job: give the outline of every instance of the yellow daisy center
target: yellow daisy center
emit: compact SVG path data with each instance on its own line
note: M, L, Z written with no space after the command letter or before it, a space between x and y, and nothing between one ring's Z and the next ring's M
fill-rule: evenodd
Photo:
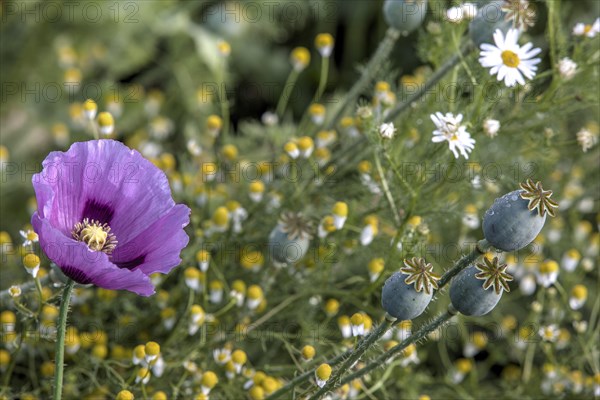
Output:
M98 221L92 220L91 221L86 218L81 222L76 224L72 232L73 239L86 243L91 250L98 251L102 251L108 254L111 254L117 244L116 236L110 232L111 228L106 224L102 224Z
M586 24L584 27L584 33L587 34L592 30L592 25Z
M501 57L504 64L509 67L513 68L517 68L520 63L520 60L517 54L512 51L508 50L506 50L502 52Z

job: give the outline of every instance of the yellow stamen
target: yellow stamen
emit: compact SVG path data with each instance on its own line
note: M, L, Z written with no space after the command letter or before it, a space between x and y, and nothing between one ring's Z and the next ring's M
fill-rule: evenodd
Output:
M72 233L74 239L86 243L91 250L98 251L102 251L108 254L111 254L117 244L116 236L110 232L111 228L106 224L102 224L98 221L92 220L91 221L86 218L81 222L76 224Z
M506 50L502 52L501 57L505 65L511 68L517 68L520 63L520 60L517 54L509 50Z

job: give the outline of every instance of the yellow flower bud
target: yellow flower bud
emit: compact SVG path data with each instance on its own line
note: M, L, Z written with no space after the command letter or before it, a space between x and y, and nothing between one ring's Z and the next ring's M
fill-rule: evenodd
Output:
M154 393L152 397L152 400L167 400L168 398L165 392L161 391L158 391Z
M151 341L146 343L145 348L145 354L148 356L158 356L160 353L160 345L153 341Z
M573 287L571 292L572 296L578 300L586 300L588 295L588 291L585 285L578 284Z
M375 258L370 261L368 265L368 269L370 273L374 274L378 274L382 272L384 268L385 264L385 262L383 258Z
M378 81L375 85L375 91L376 93L387 92L390 90L390 86L388 82L382 81Z
M246 363L247 359L247 354L242 350L237 349L233 352L231 356L231 359L234 364L242 365Z
M212 220L215 225L220 226L226 226L228 222L229 218L228 212L227 208L222 206L217 208L214 213L213 216Z
M334 299L329 299L325 304L324 309L327 315L332 316L336 314L339 310L340 305L338 300Z
M105 135L109 135L113 133L114 129L114 119L111 113L107 112L100 112L97 119L100 133L101 133Z
M343 217L347 217L348 213L348 205L344 202L336 202L332 210L333 214Z
M555 272L559 270L559 265L556 261L552 260L545 260L539 267L539 269L540 273L545 274L551 273Z
M301 351L302 357L304 360L309 361L313 359L316 353L316 351L314 347L310 345L305 345L302 349Z
M218 383L219 381L217 376L214 372L210 371L206 371L202 376L201 383L201 385L207 388L211 389L215 387Z
M330 378L332 372L332 368L329 364L323 363L317 369L315 373L316 373L317 378L321 380L326 381Z
M199 262L208 262L210 259L210 253L206 250L201 250L196 253L196 260Z
M358 169L361 174L367 174L371 173L372 169L372 164L368 160L364 160L358 163Z
M135 397L134 397L133 393L127 390L121 390L118 394L117 393L116 400L134 400Z
M471 371L472 367L472 363L469 359L461 358L455 362L455 365L458 371L464 374L465 374Z
M224 158L229 161L231 161L235 160L238 156L238 150L236 146L231 144L229 144L224 146L221 150L221 153Z
M249 391L248 394L251 400L263 400L264 398L265 393L263 388L259 386L252 386Z
M271 394L272 393L276 390L278 386L277 382L274 378L270 377L265 377L261 383L261 386L264 390L267 395Z
M322 104L314 103L309 106L309 114L313 116L324 116L325 114L325 108Z
M303 70L307 67L310 62L310 52L304 47L297 47L292 50L290 57L292 65L295 70L299 72Z
M364 321L364 316L360 313L356 313L350 318L352 325L357 326L363 325Z
M92 120L96 117L97 109L98 109L97 105L95 101L91 99L87 99L83 104L82 108L84 115L87 119Z
M221 56L226 57L230 55L231 51L231 47L229 43L223 40L222 40L218 42L217 45L218 50L221 55Z
M261 287L257 285L252 285L248 288L247 293L247 297L251 299L259 299L263 297L263 292Z
M334 39L332 35L328 33L322 33L317 35L315 39L315 46L319 51L322 57L328 57L330 56L334 46Z
M208 130L213 131L219 131L222 127L223 123L222 118L216 115L209 115L206 121L206 126Z
M263 182L261 181L254 181L250 183L249 187L249 191L252 193L263 193L265 190L265 186Z

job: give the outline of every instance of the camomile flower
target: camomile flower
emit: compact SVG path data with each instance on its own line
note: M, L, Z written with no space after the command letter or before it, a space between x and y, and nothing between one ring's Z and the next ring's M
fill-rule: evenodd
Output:
M590 24L578 23L574 26L573 31L573 35L578 36L585 36L591 38L595 37L600 31L600 18L597 18L591 26Z
M572 60L567 57L563 57L557 64L557 67L559 71L560 75L564 80L568 80L574 77L577 72L578 65Z
M466 127L460 124L463 118L462 113L455 116L451 113L446 113L444 116L440 111L430 116L437 129L433 131L432 142L437 143L447 141L450 149L456 158L459 158L459 153L468 160L468 155L473 149L475 144L475 140L471 138L470 134L466 131Z
M532 79L537 71L537 64L541 62L541 58L532 58L542 51L538 48L533 48L533 43L528 43L523 46L518 45L519 31L515 29L509 29L505 37L501 30L497 29L493 35L494 39L495 45L485 43L480 46L481 50L479 61L482 66L486 68L490 68L490 75L497 75L498 81L504 80L506 87L513 87L518 83L525 86L525 78Z
M379 132L380 136L384 139L392 139L394 136L396 132L396 128L394 126L393 122L389 122L391 123L385 123L381 124L379 128Z

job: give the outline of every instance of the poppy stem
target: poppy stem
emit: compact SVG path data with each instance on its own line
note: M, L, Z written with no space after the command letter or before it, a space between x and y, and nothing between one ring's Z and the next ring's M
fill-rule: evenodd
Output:
M55 356L54 396L53 397L54 400L60 400L62 397L63 377L64 357L64 349L67 317L71 295L75 282L69 279L64 288L63 292L59 314L57 336Z
M314 102L319 102L325 90L327 84L329 67L329 57L322 57L321 72L320 79L317 91L315 95Z
M315 393L310 399L313 400L319 399L328 392L339 386L339 382L342 378L343 374L352 368L354 365L366 351L388 331L396 320L397 319L386 314L386 318L381 323L372 334L368 335L365 339L359 342L356 348L338 369L336 374L329 379L326 384Z
M288 103L299 76L299 72L293 68L288 77L281 94L277 104L276 111L277 116L282 120Z

